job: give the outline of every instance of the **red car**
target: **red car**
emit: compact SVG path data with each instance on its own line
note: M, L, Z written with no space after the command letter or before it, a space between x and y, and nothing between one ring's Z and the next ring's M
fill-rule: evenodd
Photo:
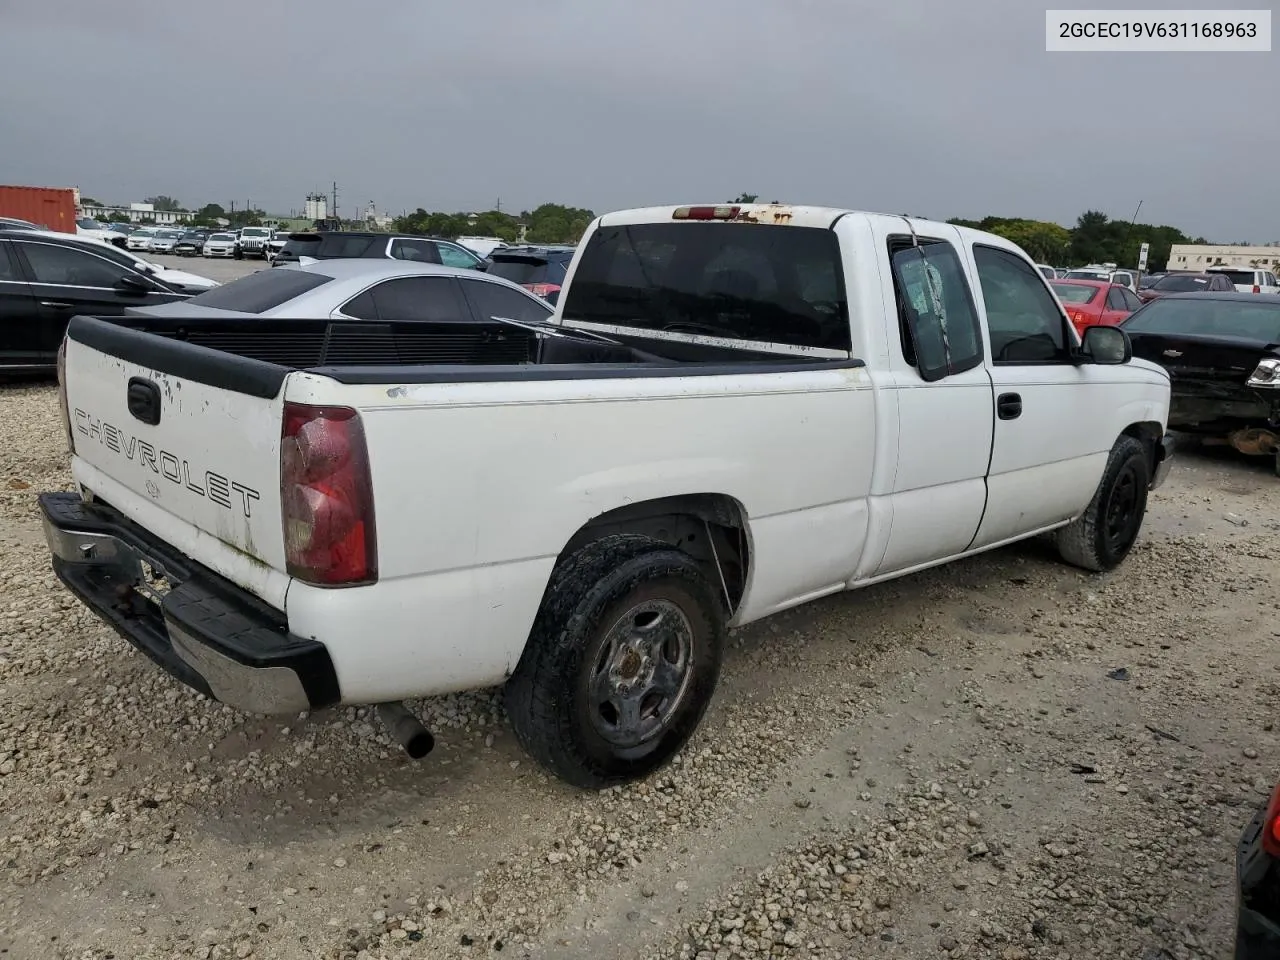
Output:
M1272 960L1280 955L1280 785L1266 807L1260 810L1241 836L1237 853L1237 931L1234 960Z
M1054 280L1049 283L1066 310L1067 314L1078 334L1082 336L1085 329L1090 326L1102 325L1113 326L1118 324L1142 305L1138 297L1126 287L1105 281L1081 280Z

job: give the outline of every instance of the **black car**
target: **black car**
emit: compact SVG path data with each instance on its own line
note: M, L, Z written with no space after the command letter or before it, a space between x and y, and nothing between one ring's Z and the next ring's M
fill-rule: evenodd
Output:
M1171 294L1149 302L1119 324L1130 337L1135 356L1160 364L1169 372L1173 385L1168 428L1208 438L1223 438L1242 453L1275 456L1276 472L1280 475L1280 296L1232 292Z
M572 246L543 246L525 245L497 249L490 255L488 272L521 285L555 305L576 249Z
M1280 785L1267 806L1259 811L1241 836L1237 853L1237 929L1234 960L1273 960L1280 955Z
M176 243L173 250L174 254L178 256L200 256L203 252L204 244L210 234L208 230L186 231Z
M325 231L292 233L272 262L273 267L299 262L303 257L315 260L332 259L395 259L463 268L484 269L484 260L460 245L444 239L370 232Z
M52 369L70 317L80 314L100 316L122 315L128 307L155 305L184 299L188 296L138 268L138 263L101 242L58 237L21 230L0 229L0 372Z

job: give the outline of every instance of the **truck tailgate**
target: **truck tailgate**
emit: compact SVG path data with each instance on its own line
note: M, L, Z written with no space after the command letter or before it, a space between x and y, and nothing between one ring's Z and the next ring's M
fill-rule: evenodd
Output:
M287 583L279 492L279 451L286 369L89 318L76 317L68 328L64 378L74 446L73 472L78 483L137 522L166 537L173 546L280 608Z

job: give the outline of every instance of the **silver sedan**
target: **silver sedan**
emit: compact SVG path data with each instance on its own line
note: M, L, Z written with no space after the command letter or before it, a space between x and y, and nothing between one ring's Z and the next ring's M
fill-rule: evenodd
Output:
M260 318L451 322L503 320L541 324L549 319L554 308L515 283L471 269L380 259L320 260L313 263L259 271L180 302L127 310L128 315L175 319Z

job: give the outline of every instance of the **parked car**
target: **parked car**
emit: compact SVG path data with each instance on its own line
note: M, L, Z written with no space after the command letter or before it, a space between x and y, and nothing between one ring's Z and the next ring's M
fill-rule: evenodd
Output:
M158 228L152 227L141 227L129 235L126 242L126 249L132 251L146 252L150 250L150 244L152 239L158 232Z
M188 324L225 318L317 318L385 322L426 322L454 324L492 321L494 316L524 323L545 324L553 312L549 305L519 286L477 271L388 260L330 260L297 266L289 271L257 271L186 301L130 311L130 315L169 319ZM278 344L267 343L265 348L278 353Z
M41 230L32 233L50 237L64 245L74 245L78 242L81 248L105 256L126 267L154 276L175 291L194 295L219 285L215 280L182 271L168 268L147 260L135 252L113 246L104 252L98 241L79 237L73 237L65 233Z
M457 244L469 250L485 260L496 250L506 247L508 243L500 238L492 237L461 236L455 239Z
M0 217L0 229L44 230L49 229L28 221L14 218Z
M1278 785L1267 804L1260 807L1240 838L1236 855L1237 903L1237 923L1234 960L1273 960L1280 955L1280 785Z
M1052 280L1050 285L1064 306L1067 314L1079 335L1083 336L1086 327L1096 325L1116 325L1142 305L1136 294L1124 286L1103 281L1083 280Z
M194 257L202 255L204 244L209 236L209 232L202 230L185 231L178 239L173 248L173 253L178 256L187 256Z
M274 261L289 239L290 233L286 231L276 231L266 245L266 257L268 261Z
M84 239L90 239L110 243L112 237L106 225L91 217L77 217L76 222L76 235Z
M51 369L70 318L78 314L101 316L122 314L127 307L165 303L188 297L155 275L120 262L127 255L100 241L57 232L0 229L0 372Z
M114 222L107 225L108 241L113 245L121 249L127 249L127 241L129 236L138 229L136 226L131 224Z
M1148 288L1154 284L1159 279L1167 275L1166 271L1144 274L1139 281L1139 292Z
M201 255L208 258L216 258L223 257L232 258L236 256L238 243L236 235L230 232L217 232L212 234L207 238L202 246Z
M1055 268L1046 264L1036 264L1037 269L1048 279L1051 280L1056 279L1057 275Z
M276 257L271 266L278 267L311 261L341 258L385 258L471 269L482 269L484 261L474 253L451 241L435 238L368 232L327 231L323 232L293 232Z
M172 254L178 241L182 237L183 231L172 229L160 229L148 240L148 249L151 253L162 254Z
M1138 292L1139 298L1145 302L1176 293L1234 292L1235 288L1229 277L1223 274L1201 273L1179 273L1166 274Z
M1237 292L1251 293L1280 294L1280 284L1275 273L1266 269L1223 267L1209 267L1206 272L1215 273L1220 273L1230 278Z
M266 246L272 237L274 230L264 227L242 227L238 234L238 257L267 259L267 250Z
M520 284L533 293L555 305L575 250L574 246L510 246L493 252L488 259L488 272Z
M1135 355L1160 364L1171 373L1172 394L1169 427L1208 438L1223 438L1242 453L1275 457L1276 472L1280 476L1280 299L1230 292L1170 294L1149 303L1121 324L1132 342Z
M1112 272L1110 279L1110 283L1122 285L1136 294L1139 285L1138 283L1139 277L1136 271L1121 270L1117 270Z
M293 713L339 703L374 705L412 756L430 750L431 736L399 701L446 691L505 684L506 713L522 746L545 767L571 783L594 788L642 777L668 762L698 726L715 690L727 630L826 595L888 579L1047 532L1065 560L1088 570L1112 570L1127 556L1141 529L1148 491L1167 476L1169 377L1159 366L1132 357L1122 328L1090 327L1081 345L1041 273L1017 246L995 235L938 222L825 208L747 204L639 209L598 217L588 228L550 324L530 323L546 306L494 278L451 273L473 320L405 323L361 292L340 313L272 327L277 359L265 363L266 336L229 336L277 304L333 282L351 263L265 271L204 295L198 310L231 300L249 317L174 320L175 308L112 320L78 317L69 328L59 386L79 490L40 496L54 572L91 609L180 680L229 705L257 713ZM155 471L125 455L135 442L155 451ZM169 398L157 382L183 370L181 398ZM168 592L154 593L142 565L165 576ZM207 337L197 359L182 337Z

